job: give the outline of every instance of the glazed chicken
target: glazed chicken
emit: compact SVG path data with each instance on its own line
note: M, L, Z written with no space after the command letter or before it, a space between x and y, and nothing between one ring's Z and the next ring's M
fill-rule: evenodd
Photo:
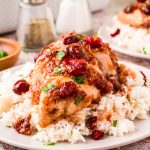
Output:
M129 25L134 27L137 28L144 28L148 30L150 29L150 1L148 0L136 0L140 2L138 2L134 4L128 6L122 11L118 14L118 19L125 24L129 24Z
M80 120L80 111L86 108L90 108L94 105L99 103L102 97L110 93L117 93L118 91L123 92L122 85L127 83L126 76L130 72L125 70L123 66L119 65L115 55L110 48L108 44L103 42L100 38L96 36L86 37L83 35L78 34L74 32L70 32L63 35L55 42L43 48L40 53L35 59L35 65L26 80L25 79L19 80L14 84L13 89L14 93L20 95L27 93L28 98L31 100L32 105L37 106L38 122L41 128L44 128L50 125L58 122L63 119L78 124ZM30 113L25 116L20 116L17 120L13 125L17 132L21 134L29 135L34 132L34 128L31 123L32 116ZM103 117L101 114L98 119L102 119Z
M118 90L120 85L119 81L118 72L118 65L117 60L114 54L110 49L108 44L103 43L101 39L97 37L92 37L86 38L85 36L76 34L75 32L71 32L61 36L57 42L53 43L42 49L42 50L37 59L35 60L36 62L35 66L30 75L30 87L29 91L31 96L32 103L35 105L40 105L40 126L45 127L49 125L62 119L70 119L79 111L91 105L99 102L102 96L109 93L114 92Z

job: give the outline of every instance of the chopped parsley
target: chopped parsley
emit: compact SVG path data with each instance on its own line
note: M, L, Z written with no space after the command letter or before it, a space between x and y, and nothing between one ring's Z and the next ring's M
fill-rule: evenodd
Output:
M98 37L98 32L93 36L94 38L94 40L95 42Z
M147 50L144 46L142 49L142 51L145 55L148 54Z
M113 120L112 122L112 126L115 127L117 126L118 122L117 120Z
M78 105L79 105L81 101L83 98L84 97L80 96L75 99L75 104Z
M76 36L78 40L82 40L83 36L82 35L78 35Z
M21 77L24 75L22 74L17 75L20 77Z
M8 56L8 53L2 50L0 50L0 58L2 58Z
M48 84L48 85L42 88L42 91L45 93L51 89L55 87L54 86L53 84Z
M130 104L131 105L137 103L136 99L131 98L129 99L128 100Z
M5 127L11 128L13 126L7 126Z
M59 52L58 52L57 57L59 60L63 60L61 59L65 56L65 52L61 51Z
M47 142L45 143L44 144L44 145L51 146L57 144L53 142Z
M54 73L58 74L59 73L64 69L57 67L54 68Z
M73 136L73 131L71 129L71 136Z
M87 123L88 119L86 117L85 121L85 125L87 125Z
M81 84L85 83L84 82L84 77L82 76L74 76L73 79L76 83Z
M132 100L129 100L130 105L132 105Z

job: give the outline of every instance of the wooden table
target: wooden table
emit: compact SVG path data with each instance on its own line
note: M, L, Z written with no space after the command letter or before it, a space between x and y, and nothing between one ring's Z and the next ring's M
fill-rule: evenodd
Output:
M113 14L114 14L124 5L121 1L117 0L112 0L114 1L118 1L118 3L115 3L115 6L113 2L112 2L108 8L110 8L100 12L96 12L93 14L93 18L94 26L95 30L97 30L100 25L103 25L103 23L111 18ZM119 148L113 150L121 149L119 150L150 150L150 137L148 138L135 143ZM141 65L150 69L150 61L136 58L131 57L117 53L119 60L128 61L129 61L136 64ZM19 65L25 63L27 61L33 60L33 59L35 55L36 54L32 53L26 54L22 52L18 61L16 65ZM0 150L24 150L19 148L18 148L5 144L1 142L0 143ZM6 35L6 37L14 38L14 34L8 34L10 35ZM125 1L124 1L125 3L127 2Z

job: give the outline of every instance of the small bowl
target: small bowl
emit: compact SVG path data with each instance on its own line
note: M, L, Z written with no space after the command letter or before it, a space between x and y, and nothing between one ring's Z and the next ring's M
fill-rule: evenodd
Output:
M0 50L3 50L7 52L8 54L9 55L3 58L0 58L0 71L11 67L14 66L15 63L17 62L19 54L20 54L21 47L20 47L19 43L18 43L15 41L10 39L4 38L0 38Z

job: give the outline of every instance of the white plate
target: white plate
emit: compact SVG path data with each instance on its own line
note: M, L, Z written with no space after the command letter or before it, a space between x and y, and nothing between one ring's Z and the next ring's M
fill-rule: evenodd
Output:
M150 119L146 120L140 120L135 121L136 126L136 130L135 132L122 137L106 136L102 139L98 141L90 140L92 139L87 139L87 141L86 143L82 143L72 144L74 145L67 143L61 143L51 146L45 146L41 143L35 140L30 136L26 136L18 134L14 129L8 128L0 124L0 141L4 142L8 144L22 148L35 150L65 150L63 149L70 150L101 150L113 148L118 147L132 143L140 140L150 136ZM138 69L141 70L150 77L150 70L147 69L139 66L128 63L124 63L130 66ZM24 65L20 66L9 69L7 70L12 72L22 69L20 68ZM0 72L0 79L2 74L2 73L6 73L8 71L6 70L7 71Z
M110 35L111 34L107 29L107 27L111 27L113 23L111 20L110 22L105 24L101 27L99 28L98 32L99 36L103 39L104 42L108 42L111 48L116 51L123 54L139 58L146 59L150 60L150 55L146 55L139 52L138 52L131 50L126 49L119 47L118 47L113 43L112 38Z

